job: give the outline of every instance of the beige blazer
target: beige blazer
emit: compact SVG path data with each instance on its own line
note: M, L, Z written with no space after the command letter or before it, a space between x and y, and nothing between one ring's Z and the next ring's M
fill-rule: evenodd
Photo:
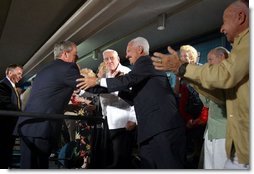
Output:
M201 94L210 98L217 102L226 102L227 114L226 150L227 152L228 158L230 158L231 152L234 144L234 149L238 158L239 163L245 164L249 164L249 130L249 97L250 93L249 84L249 67L250 63L249 60L250 56L249 33L249 29L245 29L237 38L235 38L229 58L223 61L217 65L212 65L206 64L202 66L197 66L189 64L186 68L186 73L184 77L192 81L192 80L202 85L202 87L198 86L198 90ZM208 89L210 90L205 90L204 88Z

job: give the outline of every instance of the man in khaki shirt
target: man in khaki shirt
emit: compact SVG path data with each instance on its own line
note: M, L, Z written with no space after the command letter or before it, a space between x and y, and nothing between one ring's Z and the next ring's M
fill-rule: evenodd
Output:
M249 91L249 54L250 50L249 45L249 14L248 1L238 0L229 5L224 12L223 19L223 24L221 27L221 32L225 34L228 40L232 45L232 50L228 59L223 61L217 65L212 65L206 64L202 66L196 66L180 61L176 52L169 47L168 51L172 54L168 55L159 53L154 53L154 57L152 57L153 63L156 69L161 70L171 71L194 83L199 85L198 91L202 94L217 102L226 102L227 114L228 121L227 122L226 145L226 149L228 160L225 165L225 168L230 169L249 169ZM221 95L222 89L225 95Z

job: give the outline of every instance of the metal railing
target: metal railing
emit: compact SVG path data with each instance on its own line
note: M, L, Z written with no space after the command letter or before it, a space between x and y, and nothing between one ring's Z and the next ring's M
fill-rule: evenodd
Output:
M95 125L94 128L95 129L96 129L96 125L105 123L105 119L101 116L89 115L82 116L78 115L74 115L56 114L40 113L30 112L14 111L0 110L0 116L3 117L28 117L35 118L31 120L37 121L50 120L62 120L66 119L77 120L81 120L85 121L90 125ZM20 130L20 126L24 125L25 124L30 124L29 120L31 119L24 121L22 125L22 122L21 124L18 128L19 135L22 137ZM96 137L93 137L95 141ZM60 159L54 159L57 160L62 160ZM94 148L93 146L92 148Z
M84 120L90 122L94 124L98 124L103 122L105 120L101 117L92 115L81 116L77 115L78 116L59 114L55 114L41 113L37 113L16 111L12 111L0 110L0 116L4 116L21 117L30 117L35 118L48 119L52 120L51 119L55 120L60 119L65 119L80 120Z

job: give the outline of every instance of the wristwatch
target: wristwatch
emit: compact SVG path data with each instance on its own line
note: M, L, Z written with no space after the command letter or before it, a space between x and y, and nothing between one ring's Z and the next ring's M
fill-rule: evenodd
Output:
M186 66L190 63L183 63L178 69L178 73L176 74L180 77L183 77L186 72Z
M96 81L96 85L100 85L101 78L97 78Z

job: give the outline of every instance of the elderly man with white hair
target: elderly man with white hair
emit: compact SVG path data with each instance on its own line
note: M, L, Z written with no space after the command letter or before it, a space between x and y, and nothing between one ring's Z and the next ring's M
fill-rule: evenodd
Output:
M119 95L134 106L138 124L138 136L139 152L141 160L141 168L150 168L169 169L184 168L185 142L186 140L183 120L179 115L174 95L167 78L166 73L155 70L149 55L149 43L145 38L137 37L129 42L126 51L126 57L133 66L132 71L125 75L113 78L104 78L100 79L96 78L82 78L78 80L82 82L78 86L86 89L95 86L96 84L107 88L109 92L120 91Z

